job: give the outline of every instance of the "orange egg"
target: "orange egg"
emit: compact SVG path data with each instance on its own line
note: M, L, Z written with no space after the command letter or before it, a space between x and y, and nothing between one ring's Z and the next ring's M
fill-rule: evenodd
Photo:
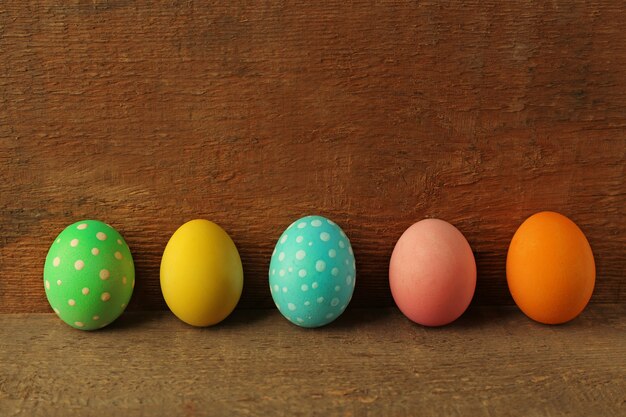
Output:
M515 302L526 315L539 322L547 324L559 324L571 320L580 314L587 304L592 294L595 282L595 263L591 248L584 234L574 222L559 213L551 212L541 212L535 214L522 223L514 235L509 247L506 265L506 272L509 289Z

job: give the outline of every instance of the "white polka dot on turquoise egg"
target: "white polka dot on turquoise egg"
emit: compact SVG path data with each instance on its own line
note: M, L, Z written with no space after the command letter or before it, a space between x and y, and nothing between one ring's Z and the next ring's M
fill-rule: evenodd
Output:
M279 238L272 256L269 271L269 281L271 294L278 309L292 323L304 327L318 327L328 324L341 315L351 300L355 285L356 272L354 255L349 239L337 224L321 216L306 216L292 223Z

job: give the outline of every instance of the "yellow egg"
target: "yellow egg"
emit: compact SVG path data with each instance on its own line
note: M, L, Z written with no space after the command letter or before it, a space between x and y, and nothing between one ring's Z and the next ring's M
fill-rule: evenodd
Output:
M169 308L179 319L191 325L204 327L216 324L226 318L233 310L239 301L243 286L243 268L237 248L228 234L219 226L207 220L192 220L182 225L171 237L164 251L161 263L160 278L162 293Z

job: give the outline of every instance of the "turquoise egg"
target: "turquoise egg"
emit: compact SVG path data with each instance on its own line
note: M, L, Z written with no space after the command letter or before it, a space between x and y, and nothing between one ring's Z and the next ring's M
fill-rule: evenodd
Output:
M287 228L280 237L271 258L269 273L270 290L275 304L284 317L296 325L304 327L319 327L330 323L342 314L352 297L355 285L356 271L354 254L349 239L337 224L321 216L307 216L296 221Z

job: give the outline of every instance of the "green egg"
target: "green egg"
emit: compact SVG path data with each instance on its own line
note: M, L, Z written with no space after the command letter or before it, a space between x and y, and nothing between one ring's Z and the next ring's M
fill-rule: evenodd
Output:
M52 244L47 255L44 268L44 286L49 303L57 315L67 324L80 330L92 330L104 327L112 322L122 314L131 298L135 282L134 262L128 246L121 235L111 226L96 220L83 220L66 227L57 237Z

